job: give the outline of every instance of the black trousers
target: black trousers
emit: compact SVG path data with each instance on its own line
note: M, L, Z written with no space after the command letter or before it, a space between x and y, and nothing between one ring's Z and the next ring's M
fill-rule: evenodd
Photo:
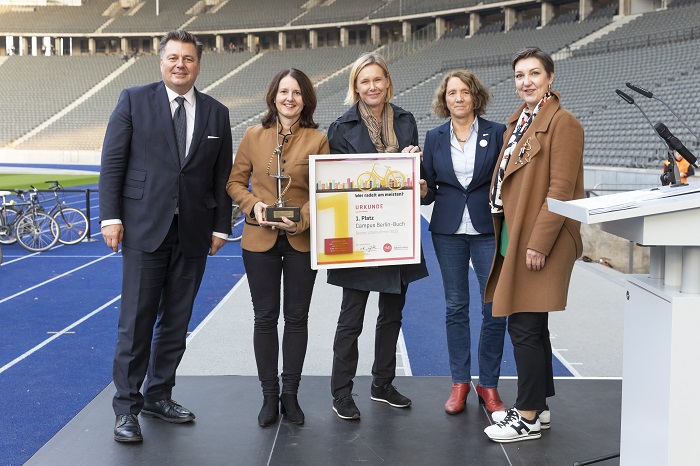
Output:
M365 291L348 288L343 288L343 296L334 343L334 355L331 380L331 390L334 398L351 393L353 386L353 379L356 374L359 356L357 341L362 331L366 306L370 291ZM373 382L376 386L392 382L395 376L396 362L396 347L401 327L402 315L402 310L405 304L407 285L403 285L401 294L379 293L378 307L379 311L376 325L374 362L372 368Z
M308 335L308 315L315 279L317 272L310 267L310 253L297 251L290 244L285 234L279 236L276 245L266 252L254 252L243 250L242 255L248 279L254 310L254 335L253 342L258 374L264 395L276 395L280 393L278 371L279 346L277 325L280 313L281 283L283 278L284 297L283 295L284 329L282 347L283 364L282 373L282 393L297 394L307 347Z
M205 269L207 256L192 258L185 257L180 247L176 216L163 242L157 250L151 253L123 247L123 276L121 306L118 325L118 337L113 364L113 378L117 391L113 399L114 414L140 413L144 400L152 402L170 398L175 382L175 374L186 347L186 337L194 301L200 286ZM142 395L140 391L145 375L146 381Z
M508 318L508 329L514 349L514 355L518 376L518 392L515 407L520 410L543 410L547 407L546 398L555 395L552 362L552 350L548 325L548 312L524 312L511 314Z

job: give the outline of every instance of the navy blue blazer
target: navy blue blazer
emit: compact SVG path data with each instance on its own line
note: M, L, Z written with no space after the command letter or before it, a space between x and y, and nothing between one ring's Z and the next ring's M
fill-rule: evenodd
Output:
M207 255L211 242L212 232L231 233L231 201L226 191L226 184L232 167L232 142L228 109L218 101L195 90L196 108L192 142L185 162L181 168L165 83L163 81L123 90L108 123L103 146L99 184L100 198L100 220L121 219L124 226L123 244L130 248L151 253L160 246L169 230L176 207L179 207L178 227L183 253L189 257Z
M428 187L428 194L421 200L421 204L426 205L435 202L429 228L431 232L442 234L454 234L459 226L466 205L474 228L481 234L493 234L493 223L489 205L489 193L493 172L503 144L505 125L478 117L478 131L473 178L466 188L458 181L452 164L450 140L450 130L451 120L427 132L423 153L423 166L426 183Z
M402 284L406 285L411 282L428 276L428 271L421 252L421 263L417 264L386 266L371 268L363 267L343 269L329 269L327 275L327 283L353 289L399 294L402 290ZM357 103L329 126L328 133L328 138L331 154L356 154L377 153L376 149L370 138L368 130L360 116ZM410 145L418 145L418 132L415 119L411 113L390 103L393 109L394 115L393 124L400 150Z

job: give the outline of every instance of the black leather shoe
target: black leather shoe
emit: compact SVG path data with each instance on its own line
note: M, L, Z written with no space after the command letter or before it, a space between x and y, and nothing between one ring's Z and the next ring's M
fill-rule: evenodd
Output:
M171 423L184 423L192 421L195 419L195 415L190 411L171 399L167 399L152 403L144 402L141 414L145 416L158 418Z
M261 427L265 427L273 424L277 421L279 412L278 406L279 406L279 395L268 395L264 397L264 401L262 407L258 416L258 422Z
M281 404L281 413L286 415L288 421L295 424L304 424L305 418L304 414L300 407L298 402L297 395L293 394L282 394L280 398Z
M143 439L137 415L133 414L121 414L116 416L116 419L114 431L114 439L119 442L142 442Z

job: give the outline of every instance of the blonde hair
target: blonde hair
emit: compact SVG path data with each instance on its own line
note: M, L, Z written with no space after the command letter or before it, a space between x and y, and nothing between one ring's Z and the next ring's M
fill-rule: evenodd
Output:
M491 99L491 95L489 91L477 77L471 72L464 70L452 70L444 76L435 94L432 104L432 110L439 118L447 118L451 115L447 107L446 100L447 83L451 78L455 77L461 80L468 88L471 95L473 106L473 111L475 116L480 116L484 114Z
M356 91L356 81L359 74L363 68L369 65L375 64L381 67L389 83L386 91L385 102L386 104L393 98L394 92L394 88L385 59L379 54L375 52L365 52L353 63L349 79L348 91L344 103L348 105L354 105L359 99L359 95Z

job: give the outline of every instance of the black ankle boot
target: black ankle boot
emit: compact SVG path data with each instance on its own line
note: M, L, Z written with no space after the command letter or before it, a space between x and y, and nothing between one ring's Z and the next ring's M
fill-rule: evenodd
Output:
M286 414L287 420L292 423L297 424L303 424L305 420L304 414L299 405L298 400L296 394L285 394L283 393L280 398L281 404L281 410L282 414Z
M258 416L258 422L260 426L265 427L273 424L277 421L278 415L279 395L265 395L262 407Z

